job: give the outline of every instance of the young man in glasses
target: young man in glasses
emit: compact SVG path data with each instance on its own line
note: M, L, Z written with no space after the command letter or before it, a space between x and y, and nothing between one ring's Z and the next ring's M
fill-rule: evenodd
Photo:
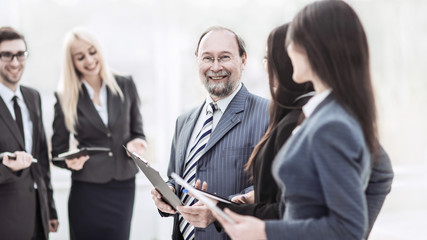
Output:
M3 153L0 164L0 239L20 239L43 240L48 239L48 233L56 231L58 226L57 215L53 198L53 193L50 178L50 171L47 144L42 120L41 101L39 93L35 90L18 84L24 71L28 54L25 40L23 36L12 28L8 27L0 27L0 149L0 153Z

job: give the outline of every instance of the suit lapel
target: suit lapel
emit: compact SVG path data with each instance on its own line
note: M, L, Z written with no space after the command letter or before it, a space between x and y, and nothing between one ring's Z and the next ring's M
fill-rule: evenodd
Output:
M239 113L243 112L244 110L246 100L249 93L245 87L243 86L230 103L220 120L214 131L213 131L211 136L204 151L205 152L209 151L218 141L222 139L225 134L227 133L234 127L241 122L241 116Z
M0 116L8 127L12 133L12 134L17 141L18 141L22 151L23 150L25 149L25 145L22 138L19 136L21 136L19 132L18 126L12 116L3 99L1 97L0 99Z
M117 120L118 116L120 116L122 108L122 100L118 94L112 94L107 86L107 98L108 118L108 124L110 128L111 129L112 129Z
M106 133L109 131L103 122L97 111L94 106L92 100L91 100L86 88L83 83L82 88L82 89L79 95L79 98L77 106L79 112L80 110L84 116L85 115L94 127Z
M186 122L183 124L181 132L179 139L180 139L179 146L177 146L180 150L179 155L180 159L179 160L179 166L181 166L181 168L179 174L183 173L183 168L186 156L187 150L190 144L194 144L189 142L196 123L200 114L200 112L204 106L204 102L198 109L197 111L193 111Z
M38 109L36 107L36 99L32 99L31 93L27 91L27 89L23 87L21 87L21 91L26 105L28 110L29 110L30 118L32 122L33 128L33 136L32 147L33 153L36 148L35 144L37 143L38 135L39 134L37 126L38 126L38 120L39 118L37 113Z

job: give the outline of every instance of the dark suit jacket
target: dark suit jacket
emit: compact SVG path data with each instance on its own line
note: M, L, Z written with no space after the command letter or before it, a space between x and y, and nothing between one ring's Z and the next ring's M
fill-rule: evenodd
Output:
M240 192L247 187L251 185L249 181L248 176L243 169L254 147L263 135L268 125L268 101L264 99L249 93L245 86L242 87L230 103L212 134L202 156L198 161L196 173L196 178L208 182L208 190L222 196L228 196ZM188 143L201 110L204 104L178 117L176 124L176 131L173 139L168 174L174 172L182 176L185 159ZM218 233L212 224L208 228L202 229L196 228L195 235L195 239L229 239L224 232ZM182 239L182 234L179 232L178 217L176 214L172 239ZM177 194L181 190L180 186L176 185L172 179L168 183L175 186Z
M48 219L57 219L57 215L53 198L53 193L50 178L50 171L47 145L42 118L41 101L39 93L33 89L21 86L21 91L26 105L29 110L30 116L33 126L33 140L32 153L33 157L37 159L39 163L34 163L28 168L14 173L9 168L0 163L0 239L30 239L34 233L36 202L36 192L40 201L40 206L44 232L47 238L49 232L48 223ZM0 152L6 152L25 151L24 143L20 135L17 125L4 102L0 97ZM34 182L37 183L38 190L34 190Z
M124 95L123 101L119 95L113 95L107 87L108 121L108 127L103 123L84 85L83 84L80 92L77 106L78 122L76 129L75 139L78 141L78 148L87 147L106 147L111 149L111 152L99 152L90 154L90 158L85 164L82 170L78 171L72 171L72 179L75 180L96 183L105 183L113 179L118 180L126 180L134 177L138 170L132 159L128 157L122 145L126 145L130 140L137 138L145 139L143 128L142 119L139 107L140 102L136 87L131 77L115 76L116 80ZM66 129L62 109L58 99L55 108L55 112L53 125L52 148L52 157L69 150L69 146L70 132ZM60 167L67 168L65 162L61 162L55 161L54 164Z

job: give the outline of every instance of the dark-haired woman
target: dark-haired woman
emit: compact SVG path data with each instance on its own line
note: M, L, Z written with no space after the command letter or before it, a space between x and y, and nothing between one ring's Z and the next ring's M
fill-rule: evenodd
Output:
M251 172L254 185L254 203L237 205L230 205L219 202L218 207L223 208L228 207L234 211L241 214L254 216L263 219L279 219L280 191L271 174L271 167L274 157L289 137L296 126L300 116L302 107L314 93L310 83L297 84L292 79L293 71L291 61L286 51L284 44L289 24L284 24L272 30L267 40L267 51L265 61L269 79L269 83L272 100L270 104L270 121L268 129L263 137L255 148L247 164L247 170ZM242 199L242 202L248 202ZM248 199L247 195L243 195Z

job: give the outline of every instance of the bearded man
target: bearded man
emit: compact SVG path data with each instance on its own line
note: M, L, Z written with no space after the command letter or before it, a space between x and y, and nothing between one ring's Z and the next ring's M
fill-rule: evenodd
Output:
M197 60L200 80L204 85L208 93L206 99L201 105L178 117L172 145L168 173L169 179L168 184L186 206L192 206L196 201L190 196L183 192L181 187L170 178L170 173L175 172L191 184L200 186L200 182L208 182L208 192L213 192L221 196L228 196L242 192L251 185L244 167L254 147L266 131L269 121L268 109L269 103L266 99L251 94L241 82L241 75L246 65L247 57L244 42L236 33L229 29L222 27L211 27L201 35L195 53ZM189 223L168 204L161 199L161 195L153 188L152 193L154 202L162 216L174 216L174 226L172 236L173 240L204 239L229 239L225 233L216 231L214 224L210 224L207 228L197 228Z

